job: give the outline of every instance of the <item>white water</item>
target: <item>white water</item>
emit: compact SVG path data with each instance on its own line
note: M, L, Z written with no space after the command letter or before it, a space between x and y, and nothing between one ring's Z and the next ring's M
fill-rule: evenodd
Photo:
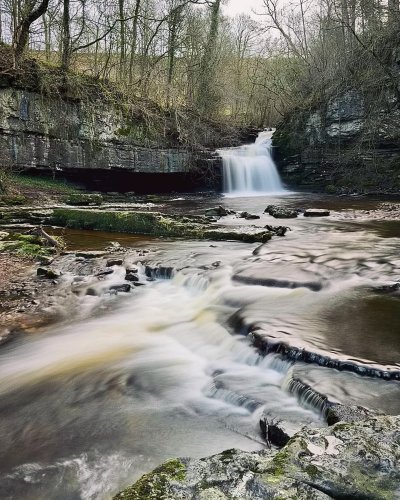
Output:
M246 145L236 148L223 149L218 151L223 161L223 189L226 196L258 196L266 194L282 194L286 192L282 185L276 166L271 156L272 137L273 131L265 131L260 132L254 144Z

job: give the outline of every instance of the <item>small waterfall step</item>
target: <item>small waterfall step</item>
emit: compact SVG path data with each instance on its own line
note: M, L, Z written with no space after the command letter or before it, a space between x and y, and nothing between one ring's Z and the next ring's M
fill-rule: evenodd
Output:
M261 131L254 144L246 145L235 148L230 148L218 150L223 162L223 189L225 194L229 196L254 196L266 194L281 194L286 191L283 187L275 164L272 158L272 139L273 131Z

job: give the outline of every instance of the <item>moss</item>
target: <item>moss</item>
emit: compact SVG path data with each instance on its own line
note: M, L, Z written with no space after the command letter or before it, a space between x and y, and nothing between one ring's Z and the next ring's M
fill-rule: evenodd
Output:
M153 470L152 472L143 476L133 485L119 493L114 498L114 500L172 500L173 498L168 492L169 481L184 481L186 477L186 467L180 460L175 459L167 462Z
M9 252L18 255L29 257L47 256L55 254L55 249L52 247L45 247L41 245L22 241L2 241L0 244L0 252Z
M169 216L155 212L149 212L84 210L61 208L54 210L52 223L76 229L90 229L106 231L169 237L220 240L237 240L251 243L268 241L272 235L268 230L255 233L243 233L221 228L209 229L209 223L202 217Z
M304 470L311 478L314 478L320 474L320 472L318 468L314 465L310 464L306 466Z
M39 236L35 235L27 234L14 233L9 235L8 239L12 241L19 241L24 243L28 243L41 245L43 243L42 242Z
M25 196L19 195L4 195L0 197L0 202L5 205L11 206L16 205L23 205L25 204L27 200L26 200Z
M0 252L10 252L14 254L35 258L41 256L49 256L57 252L53 247L46 246L46 241L39 236L36 235L13 233L4 238L0 245ZM60 244L62 247L62 238Z
M83 193L74 193L70 194L66 201L67 204L80 206L89 205L101 205L103 201L103 197L99 194L91 193L93 194Z

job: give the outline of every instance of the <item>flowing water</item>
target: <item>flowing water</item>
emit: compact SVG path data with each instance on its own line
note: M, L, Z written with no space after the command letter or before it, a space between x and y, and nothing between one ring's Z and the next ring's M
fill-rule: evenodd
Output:
M390 212L377 200L325 197L306 194L290 194L283 197L202 198L189 197L165 201L162 211L202 214L205 208L218 204L259 214L261 219L247 222L261 227L278 222L262 212L270 202L296 208L319 207L333 210L330 218L317 219L298 218L284 222L292 228L284 238L275 237L265 245L239 243L160 240L71 230L63 234L71 248L103 248L109 240L120 241L125 247L152 249L150 256L134 258L152 265L160 263L175 271L156 274L156 279L130 293L116 296L83 296L79 305L84 314L72 313L68 321L4 345L0 351L0 499L105 499L167 459L179 456L201 457L234 447L254 451L265 447L259 432L259 418L264 411L270 418L285 420L294 426L324 424L318 399L306 392L295 394L293 378L298 378L335 401L367 405L394 414L400 412L400 383L298 362L294 364L275 354L260 355L245 334L255 329L337 357L400 370L400 298L383 287L399 281L400 258L399 249L400 237L399 204ZM243 220L232 215L223 219L226 225L243 225ZM116 268L110 280L123 278L123 270ZM140 267L141 278L145 280L144 267Z
M227 196L258 196L262 194L266 194L277 193L281 194L286 193L284 189L271 153L273 131L263 131L258 136L254 144L245 145L237 148L218 150L223 162L223 185L224 191Z

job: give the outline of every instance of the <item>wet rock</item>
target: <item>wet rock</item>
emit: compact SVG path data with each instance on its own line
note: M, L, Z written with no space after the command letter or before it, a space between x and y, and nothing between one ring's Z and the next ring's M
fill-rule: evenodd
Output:
M275 205L268 205L264 211L264 213L267 213L275 218L295 218L298 216L298 212L295 210Z
M330 215L330 211L329 210L321 209L308 209L304 211L304 217L319 217L328 216Z
M139 271L138 267L134 266L130 266L126 267L126 273L129 274L137 274Z
M253 214L247 213L249 212L243 211L245 212L241 212L238 216L239 218L243 218L247 220L253 220L260 219L260 216Z
M384 415L383 414L361 406L351 405L345 405L338 403L329 402L325 411L325 417L327 422L329 426L333 425L339 422L355 422L365 420L374 416Z
M38 255L37 260L42 266L46 266L51 264L52 263L54 259L50 257L46 256L39 256Z
M4 231L0 231L0 240L3 240L8 238L9 237L9 233Z
M76 257L82 257L86 259L89 259L102 257L107 253L103 251L97 251L93 250L95 251L80 251L75 253Z
M176 268L172 266L168 266L159 264L155 265L150 265L150 264L145 266L145 275L150 279L154 279L158 278L165 279L170 279L174 275Z
M269 336L268 333L260 329L255 329L250 333L254 345L264 354L273 353L277 353L285 359L291 361L302 362L335 369L341 371L346 371L356 373L361 376L373 377L388 380L400 380L400 371L397 367L389 366L384 366L372 363L368 364L344 356L336 355L334 353L321 350L314 346L305 347L304 344L296 345L296 340L292 339L288 340L286 336L280 337L277 335Z
M293 427L282 421L269 421L267 416L263 416L260 420L260 427L262 436L266 441L268 443L281 448L287 444L294 433Z
M131 291L131 285L126 283L121 283L123 284L116 284L109 287L109 291L112 292L119 293L117 292L122 292L127 293Z
M106 269L96 273L95 276L97 277L101 277L109 275L114 273L114 270L110 269Z
M249 231L244 231L239 229L235 229L230 227L224 227L226 228L213 229L205 231L204 234L205 238L218 241L240 241L248 243L253 243L258 242L265 243L271 239L274 233L270 231L257 231L253 230Z
M86 295L91 296L99 296L100 294L99 292L96 288L90 287L86 290Z
M40 277L53 280L58 279L61 275L60 271L53 269L52 269L40 267L37 270L37 276Z
M250 453L237 450L229 450L217 455L200 459L185 459L173 461L174 466L169 469L169 462L142 477L137 483L114 498L121 499L139 500L149 498L190 500L233 499L267 500L280 498L297 500L338 499L381 500L398 497L400 480L400 469L398 465L400 458L400 417L371 417L359 422L340 423L323 429L304 428L293 436L281 450L266 450Z
M213 216L220 217L235 214L234 210L227 209L223 207L220 204L220 206L212 208L210 208L205 211L205 215L213 217Z
M111 258L113 259L108 259L106 265L108 267L117 266L121 266L123 263L123 259L119 258Z
M266 230L272 231L278 236L285 236L286 232L291 229L290 228L285 226L275 226L268 225L264 226Z
M318 276L306 271L299 271L295 266L287 264L282 269L282 266L272 266L266 267L264 263L251 265L241 270L233 276L233 280L239 282L246 284L270 287L289 288L291 289L304 287L317 292L323 288L323 283Z
M389 285L385 285L373 288L373 292L384 295L389 295L395 297L400 297L400 283L397 283Z
M134 282L138 282L139 281L139 277L134 273L126 273L125 278L126 281Z

